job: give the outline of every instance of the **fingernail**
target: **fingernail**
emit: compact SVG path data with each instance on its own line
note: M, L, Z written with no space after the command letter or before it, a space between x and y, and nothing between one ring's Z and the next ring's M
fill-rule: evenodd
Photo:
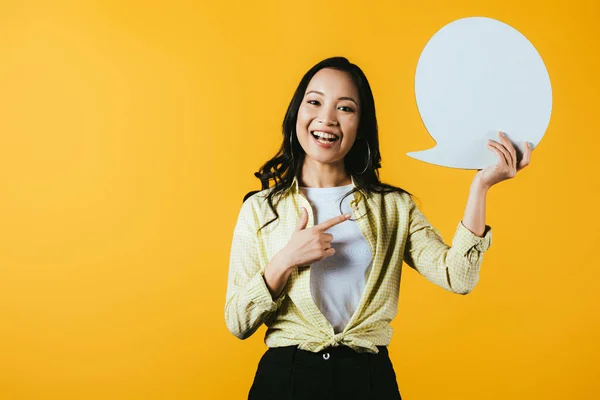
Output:
M505 137L504 133L501 131L500 130L499 134L501 137Z
M346 214L345 215L346 218L350 218L351 216L352 215L348 213Z

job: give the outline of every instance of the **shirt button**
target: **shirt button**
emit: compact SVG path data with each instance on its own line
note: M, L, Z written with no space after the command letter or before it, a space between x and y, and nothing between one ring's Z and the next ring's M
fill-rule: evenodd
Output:
M328 360L330 358L330 354L328 353L324 353L323 355L323 359L326 360Z

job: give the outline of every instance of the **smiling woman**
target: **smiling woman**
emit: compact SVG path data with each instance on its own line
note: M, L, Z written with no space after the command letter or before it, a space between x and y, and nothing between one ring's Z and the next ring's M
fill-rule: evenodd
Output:
M380 182L378 175L381 160L374 100L368 81L360 68L342 56L322 60L305 74L293 96L283 121L283 139L280 151L255 174L262 182L262 190L248 193L244 199L233 234L225 309L225 318L229 330L240 339L248 338L264 323L267 327L265 342L269 348L260 360L248 399L303 399L328 398L396 400L401 398L388 348L393 331L390 325L397 312L401 272L403 261L434 284L454 293L468 294L477 283L483 254L491 244L491 230L482 219L485 189L482 176L478 176L470 196L464 225L459 223L451 246L445 244L441 236L420 211L408 191ZM473 230L482 231L483 237L476 235Z
M338 186L349 183L351 175L357 185L344 198L359 190L378 193L400 192L409 194L404 189L380 182L377 170L381 167L381 159L374 99L368 80L360 68L343 57L334 57L323 60L314 66L304 75L289 104L283 123L283 141L277 154L263 165L255 175L262 182L262 190L269 188L269 183L272 179L276 183L266 198L275 217L270 223L278 219L278 213L273 203L273 199L289 189L294 179L298 178L299 184L311 187L321 187ZM332 135L338 138L331 144L326 138ZM244 200L260 191L252 191L244 197Z

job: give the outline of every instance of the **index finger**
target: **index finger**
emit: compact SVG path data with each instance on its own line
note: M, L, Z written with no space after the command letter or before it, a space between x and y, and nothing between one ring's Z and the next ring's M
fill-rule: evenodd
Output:
M343 214L330 219L319 224L314 227L318 229L326 230L338 224L347 220L351 215L352 214Z

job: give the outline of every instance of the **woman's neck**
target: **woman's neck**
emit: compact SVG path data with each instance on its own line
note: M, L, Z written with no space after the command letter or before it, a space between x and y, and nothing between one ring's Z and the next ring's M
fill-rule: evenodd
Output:
M321 164L320 167L312 167L305 164L302 170L301 176L299 179L299 185L304 187L319 188L346 186L352 183L351 177L344 169L336 168L330 165L325 164Z

